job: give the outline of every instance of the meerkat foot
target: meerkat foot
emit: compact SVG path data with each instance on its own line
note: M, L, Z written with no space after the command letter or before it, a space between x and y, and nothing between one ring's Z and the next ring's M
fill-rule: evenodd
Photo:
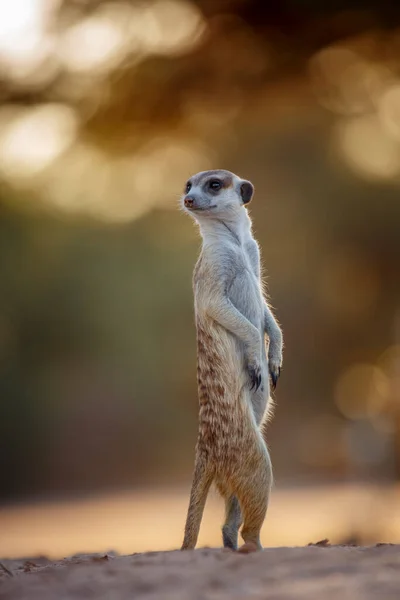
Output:
M190 544L186 543L183 543L180 549L182 551L193 550L194 548L194 546Z
M261 372L261 368L259 364L257 363L249 363L248 366L248 372L250 380L251 385L250 386L250 390L252 390L257 391L258 389L261 385L262 381Z
M222 530L223 542L224 548L234 551L238 550L238 542L237 544L238 533L237 531L233 531L229 528L225 526L224 526Z
M263 549L260 543L258 543L251 541L247 541L239 548L238 552L244 554L246 554L255 552L263 550Z
M275 390L277 385L278 379L280 375L281 369L280 367L273 369L270 366L270 374L272 385L272 389Z
M281 370L282 360L281 356L277 358L271 357L270 355L269 360L269 372L271 380L272 388L274 390L276 389L277 383L279 378L281 374Z

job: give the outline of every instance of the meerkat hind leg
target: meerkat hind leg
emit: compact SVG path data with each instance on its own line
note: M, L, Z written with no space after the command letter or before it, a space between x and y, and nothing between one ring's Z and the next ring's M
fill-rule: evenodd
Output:
M272 468L268 452L266 449L264 460L261 460L258 467L251 475L238 492L239 500L243 516L244 523L241 534L245 544L239 548L239 552L246 553L263 549L260 540L260 533L267 511L272 481Z
M239 502L237 496L231 495L225 499L225 521L222 530L223 542L224 548L229 548L233 550L238 550L238 534L240 527L242 524L242 516Z

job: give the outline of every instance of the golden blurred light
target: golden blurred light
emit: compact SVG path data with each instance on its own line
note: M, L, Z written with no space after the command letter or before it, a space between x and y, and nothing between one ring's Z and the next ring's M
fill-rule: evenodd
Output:
M210 150L205 148L199 144L166 138L157 138L146 146L136 155L117 161L114 167L118 194L114 204L107 202L101 210L101 217L109 221L126 221L134 219L138 212L142 212L151 208L159 208L163 210L176 207L175 201L188 177L195 172L211 168L212 162L212 154Z
M341 114L354 115L363 113L371 109L384 88L391 77L390 71L382 65L365 58L359 53L345 46L337 45L323 49L310 60L309 67L310 79L316 95L322 105L332 111Z
M229 98L218 99L218 101L212 100L208 97L202 97L199 94L188 97L182 109L183 116L186 126L198 132L208 132L215 135L217 131L219 136L229 136L229 147L235 143L235 128L229 127L230 123L239 115L240 111L243 107L243 100L239 92L235 92L230 94Z
M350 419L354 419L373 418L381 413L385 409L389 388L389 381L382 369L374 365L373 364L356 364L347 369L340 377L336 385L335 394L335 401L338 407L344 416Z
M30 76L33 72L38 70L50 57L54 47L54 37L48 34L46 30L52 15L59 4L59 0L14 0L10 2L3 0L0 4L0 69L8 76L15 80L20 80ZM43 81L43 75L48 72L38 74Z
M182 0L156 0L148 5L140 17L133 22L131 31L140 41L143 51L147 53L166 54L173 55L189 51L199 42L205 30L205 22L199 10L193 3Z
M69 151L46 172L40 183L41 200L46 208L68 214L89 217L112 223L126 222L137 218L151 208L146 197L139 201L135 192L132 162L129 158L117 159L108 156L100 150L93 146L82 142L78 142L71 147Z
M375 113L341 121L337 125L335 133L337 147L342 157L349 166L359 175L372 180L385 180L396 179L400 173L400 144L386 132L379 117Z
M120 158L109 156L89 144L77 142L43 174L38 184L44 205L51 209L56 209L66 213L87 216L111 223L121 223L133 220L154 207L163 209L177 207L174 203L182 188L184 181L194 172L211 167L211 152L199 145L167 138L157 138L147 145L137 154Z
M371 258L352 247L335 248L334 252L326 257L323 269L321 269L319 287L320 300L324 307L342 317L346 317L353 320L366 318L374 309L376 305L380 288L378 276L375 266Z
M94 13L69 27L61 35L58 48L58 55L63 65L71 72L88 72L99 75L117 67L128 55L130 61L139 59L149 54L175 54L189 51L197 42L206 28L200 12L194 5L183 0L157 0L149 3L135 5L120 1L102 4Z
M301 431L298 441L298 450L301 460L307 464L312 466L331 467L340 465L344 457L343 420L332 415L326 414L319 414L307 422L307 423Z
M109 193L108 185L109 177L109 164L106 155L94 146L77 140L42 176L38 184L44 206L68 213L87 214L94 210L98 204L102 202L104 193ZM109 201L114 202L114 196L110 195Z
M78 128L78 122L76 114L72 109L62 104L52 104L48 103L27 109L18 109L10 107L5 107L0 110L0 173L12 183L16 183L19 178L31 177L47 167L63 152L69 147L76 137Z
M394 344L385 350L379 359L379 364L383 370L391 374L400 373L400 344Z
M378 361L379 366L380 366L389 379L390 383L390 388L388 396L389 408L390 411L400 411L400 344L396 344L389 347L381 356Z
M124 57L128 50L129 22L132 17L133 10L128 4L120 2L104 4L94 13L66 29L61 36L59 43L58 53L61 61L68 70L75 72L106 72L117 65Z
M15 41L16 36L27 31L31 26L35 24L38 18L38 12L42 3L40 0L16 0L13 2L1 2L0 14L1 18L0 23L0 41L2 48Z
M386 54L380 51L382 40L377 33L372 32L340 44L336 44L322 50L312 57L309 63L309 74L312 87L321 105L334 112L349 117L337 123L334 132L335 145L341 157L358 175L370 180L397 180L400 173L400 150L399 85L396 81L396 61L390 60L391 50L386 47Z
M195 172L211 168L214 158L211 149L204 147L198 141L172 139L165 137L160 137L151 141L132 161L132 167L135 175L135 186L139 197L150 197L151 201L162 208L175 207L171 201L181 193L182 187L187 178Z
M379 101L378 108L378 113L384 130L387 135L393 137L396 141L400 142L400 83L397 83L389 87L383 93Z

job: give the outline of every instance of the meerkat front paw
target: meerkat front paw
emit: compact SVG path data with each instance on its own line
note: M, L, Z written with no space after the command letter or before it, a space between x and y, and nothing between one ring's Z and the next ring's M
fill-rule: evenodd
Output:
M259 362L254 360L248 362L247 368L249 375L251 384L250 387L251 390L257 391L261 384L262 379L261 374L261 366Z
M280 374L281 374L282 360L281 356L277 357L273 356L269 356L269 372L271 379L272 385L272 389L275 390Z

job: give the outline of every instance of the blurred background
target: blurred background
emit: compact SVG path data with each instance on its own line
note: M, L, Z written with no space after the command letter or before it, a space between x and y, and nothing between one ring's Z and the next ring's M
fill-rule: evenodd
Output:
M263 536L264 545L303 544L327 537L336 542L400 541L400 6L388 1L253 0L14 0L0 5L0 556L45 553L52 556L112 548L121 552L175 548L180 545L190 486L197 427L196 355L191 276L201 241L191 221L178 210L178 200L188 176L207 168L227 168L254 182L256 194L250 209L262 253L272 302L285 336L284 370L277 389L275 417L267 433L277 480ZM223 506L215 494L209 502L199 544L219 545Z

